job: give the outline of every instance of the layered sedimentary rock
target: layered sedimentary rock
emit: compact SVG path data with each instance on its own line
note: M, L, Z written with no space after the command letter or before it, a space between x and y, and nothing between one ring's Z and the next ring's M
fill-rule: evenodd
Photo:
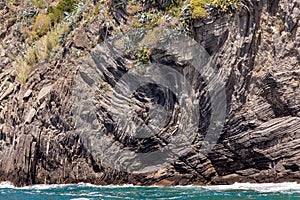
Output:
M243 1L235 15L211 16L207 19L193 21L193 37L198 43L186 42L184 48L180 49L181 45L165 46L149 50L149 62L156 65L150 71L156 69L162 73L172 72L174 76L160 76L168 80L160 83L182 83L179 74L187 79L188 84L184 86L180 95L173 90L156 82L140 85L129 95L117 89L129 89L122 79L129 71L147 74L147 70L132 69L134 56L118 49L113 49L100 43L82 60L75 59L73 54L68 54L76 47L85 48L89 41L64 42L60 62L42 64L32 69L31 76L25 85L19 85L12 74L12 61L2 45L0 49L1 70L0 117L0 180L7 180L19 185L42 183L65 183L88 182L98 184L119 184L128 183L149 185L154 184L172 185L181 184L227 184L237 182L266 182L299 181L300 177L300 42L299 27L300 6L297 0L288 0L274 1L260 0L262 1ZM220 87L224 89L225 97L217 102L221 105L226 105L224 123L221 121L222 130L217 138L217 144L208 152L202 151L213 116L218 114L218 109L213 110L212 99L222 96L219 90L214 96L210 91ZM203 65L210 61L213 77L205 78L206 71L196 71L192 61L198 59L184 50L197 45L201 46L205 58L201 59ZM100 26L99 21L93 21L86 28L74 30L75 38L91 39L100 33L94 28ZM12 23L10 19L1 24L0 34L8 41L13 41L13 34L6 35ZM159 151L170 144L175 146L176 154L163 154ZM129 119L114 116L128 116L121 114L124 110L130 112L130 120L138 124L138 128L129 123ZM160 159L147 158L147 155L163 155ZM140 38L145 44L149 35L143 36L147 39ZM131 152L138 153L143 156L135 157ZM147 135L150 128L156 133ZM188 101L191 95L197 101ZM192 87L194 94L187 93ZM128 19L124 13L120 18ZM221 116L224 108L219 108ZM153 168L155 161L159 167ZM144 163L143 154L148 161Z

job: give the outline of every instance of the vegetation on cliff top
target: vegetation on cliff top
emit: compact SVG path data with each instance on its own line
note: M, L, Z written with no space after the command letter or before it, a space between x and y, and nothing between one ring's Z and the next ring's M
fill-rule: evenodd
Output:
M54 24L59 22L64 18L65 14L66 13L70 13L74 10L76 2L77 4L78 2L78 0L60 0L56 7L52 7L54 6L49 7L48 12L50 16L51 20L52 23Z
M83 13L76 13L76 12L69 16L69 17L73 19L67 19L63 23L62 21L68 14L74 11L77 0L60 0L56 6L53 6L47 9L48 11L44 14L41 12L37 15L33 21L32 25L28 27L21 27L24 32L25 40L28 45L27 51L23 52L23 55L19 55L14 58L16 62L15 70L16 76L20 83L23 84L26 82L32 68L39 63L46 61L49 61L53 49L59 45L62 41L65 34L70 31L70 27L75 19L79 17L75 14L80 15ZM43 4L32 1L33 5L39 7L44 8ZM81 9L82 6L77 6L77 9Z
M192 7L192 14L193 18L206 17L208 14L208 12L214 12L214 11L219 13L221 12L225 13L234 11L237 7L240 2L240 0L190 0L190 3Z
M110 23L113 32L123 31L129 28L146 27L154 27L158 26L175 29L188 34L192 34L191 24L194 19L206 17L213 13L221 14L226 13L232 13L238 6L240 0L169 0L165 1L153 0L131 0L124 2L120 0L113 1L109 0L91 1L93 0L70 0L38 1L34 0L29 2L29 7L23 7L28 14L21 20L24 25L20 25L22 37L24 37L26 47L22 54L15 55L16 66L15 71L18 79L21 83L25 83L29 75L29 71L36 65L45 61L50 62L52 49L60 45L65 33L69 33L76 27L81 26L74 18L75 13L83 7L85 7L86 12L77 13L77 18L86 23L96 18L102 22L103 26ZM149 51L143 47L142 49L131 51L138 62L145 63L149 62ZM123 11L126 17L125 21L130 23L116 23L118 18ZM23 6L25 5L13 3L11 5ZM100 35L97 40L103 40ZM77 6L81 3L81 8ZM104 27L107 33L107 27Z

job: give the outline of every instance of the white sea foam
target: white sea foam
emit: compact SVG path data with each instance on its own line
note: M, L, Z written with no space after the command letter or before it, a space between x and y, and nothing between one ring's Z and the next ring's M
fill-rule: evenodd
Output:
M22 189L37 190L44 190L55 189L60 188L73 186L75 187L78 185L74 184L35 184L37 185L33 185L16 188L18 189Z
M14 188L14 186L11 182L7 181L2 182L0 184L0 188Z
M235 183L232 185L222 185L208 186L202 187L211 190L223 191L230 190L251 190L261 192L287 192L289 191L300 192L300 184L298 184L295 182L285 182L281 183Z
M295 182L286 182L282 183L236 183L232 185L225 185L203 186L195 186L191 185L185 186L176 186L172 188L202 188L214 191L219 191L242 190L251 190L261 192L291 192L289 191L300 193L300 185ZM36 190L47 190L68 187L84 187L107 188L117 188L140 187L144 187L142 186L135 186L131 184L123 185L108 185L104 186L94 185L89 183L67 184L39 184L30 186L20 187L14 187L14 186L11 182L5 181L0 183L0 189L3 188L13 188L17 189ZM151 187L159 188L162 186L148 186Z

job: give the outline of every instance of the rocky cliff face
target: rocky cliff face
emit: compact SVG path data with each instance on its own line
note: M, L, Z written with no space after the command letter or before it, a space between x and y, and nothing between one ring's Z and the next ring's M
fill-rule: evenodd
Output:
M236 182L265 182L300 181L300 33L299 26L300 6L298 0L261 1L243 1L234 15L224 14L193 20L191 32L197 43L186 42L184 49L198 45L202 45L205 58L201 62L207 63L210 58L214 72L212 81L207 83L193 67L191 63L191 55L169 44L155 49L140 49L135 52L122 52L118 49L103 45L106 37L116 35L119 29L129 30L132 26L131 6L112 7L112 18L103 20L101 10L97 17L88 19L79 16L74 27L61 43L60 48L52 48L54 59L47 62L41 62L31 69L27 81L21 84L13 70L16 63L13 58L24 46L17 27L23 21L14 16L19 11L0 3L1 20L0 33L1 42L0 51L0 180L7 180L19 185L42 183L65 183L88 182L98 184L120 184L127 183L148 185L153 184L171 185L182 184L228 184ZM180 73L187 79L195 92L194 96L199 102L195 112L182 95L179 97L169 88L156 83L147 84L137 88L132 94L126 95L115 86L121 80L121 89L128 84L122 82L122 78L129 71L139 70L136 60L140 63L147 62L154 64L161 74L172 72L175 76L161 76L166 79L179 78L175 74ZM201 151L205 137L209 130L211 117L222 113L223 108L219 108L220 113L212 109L210 88L216 88L214 80L224 83L225 98L220 101L226 105L225 122L216 145L208 152ZM176 144L183 142L175 152L182 152L175 156L159 158L169 160L159 168L152 169L156 160L146 156L158 151L172 142L175 137ZM132 120L141 126L146 125L157 131L155 135L139 138L134 136L149 131L143 128L137 129L124 121L118 121L113 117L123 113L122 109L129 113ZM150 42L146 39L162 33L155 30L146 35L142 35L139 42ZM134 157L131 153L123 154L114 147L140 153L141 157ZM199 113L196 125L191 120L195 113ZM143 159L150 159L150 166L144 165ZM178 136L181 132L187 136L185 140ZM148 169L149 173L139 172L139 169ZM142 73L148 73L147 68L143 68ZM93 91L86 96L86 91ZM179 82L175 79L174 86Z

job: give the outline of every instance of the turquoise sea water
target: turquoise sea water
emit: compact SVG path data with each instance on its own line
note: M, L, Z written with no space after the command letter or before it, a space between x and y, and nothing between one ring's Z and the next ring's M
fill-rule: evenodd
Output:
M4 182L0 184L0 199L11 200L19 199L26 200L32 200L36 199L45 200L63 200L68 199L76 200L99 199L211 199L215 200L220 199L237 200L246 199L271 200L275 199L282 200L300 200L300 185L296 183L262 184L237 183L233 185L223 186L210 186L206 187L194 186L157 187L143 187L126 185L128 186L97 186L83 183L79 184L53 185L37 185L19 188L16 188L8 182Z

